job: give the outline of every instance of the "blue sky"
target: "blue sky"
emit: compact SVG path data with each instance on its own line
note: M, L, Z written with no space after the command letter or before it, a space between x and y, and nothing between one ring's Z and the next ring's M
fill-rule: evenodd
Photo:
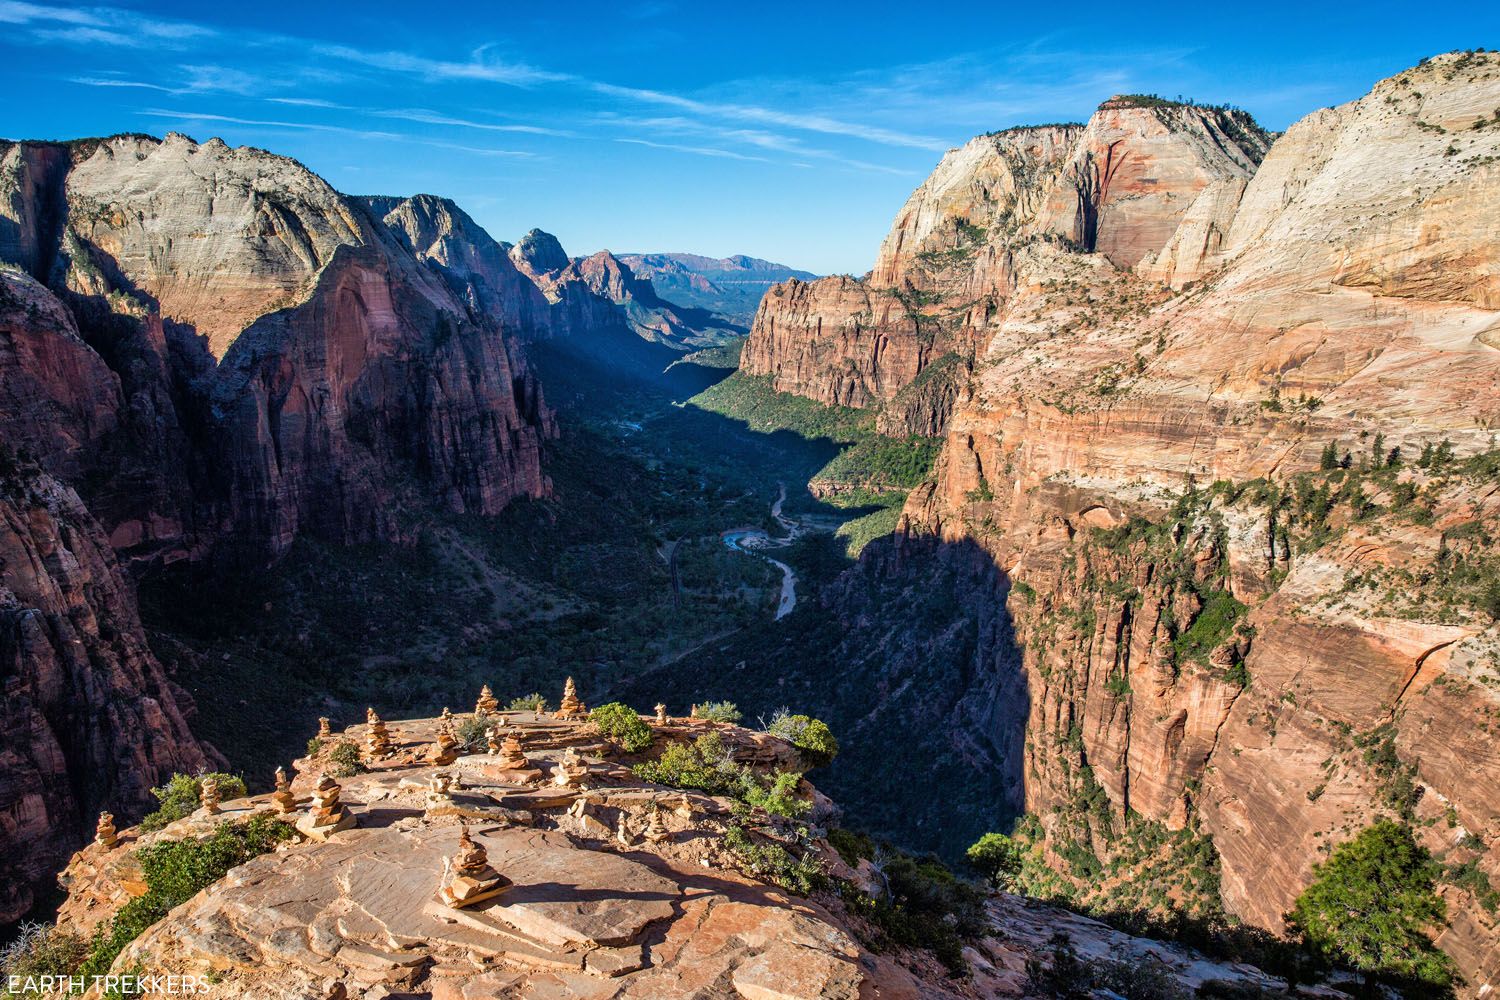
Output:
M253 5L122 1L113 6L0 0L0 134L15 138L64 138L132 131L221 137L296 157L345 192L452 196L497 238L513 240L533 225L552 231L574 255L600 249L747 253L822 272L866 271L894 212L945 151L978 133L1017 124L1082 119L1114 92L1151 92L1243 106L1275 130L1315 109L1359 97L1377 80L1440 50L1500 46L1500 5L1468 3L1224 5L858 3L736 4L627 0L609 4L411 3L261 0Z

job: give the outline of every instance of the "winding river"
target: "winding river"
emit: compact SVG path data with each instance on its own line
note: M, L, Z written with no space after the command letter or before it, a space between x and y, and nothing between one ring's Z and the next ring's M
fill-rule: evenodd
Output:
M774 538L762 529L750 528L737 528L723 532L721 536L727 547L735 551L756 555L765 559L782 571L782 585L778 605L774 616L775 620L780 620L792 611L796 604L796 574L791 566L767 554L764 550L771 548L780 548L789 545L801 530L801 525L782 516L781 510L786 497L785 484L780 484L779 496L771 507L771 514L788 533L786 538Z

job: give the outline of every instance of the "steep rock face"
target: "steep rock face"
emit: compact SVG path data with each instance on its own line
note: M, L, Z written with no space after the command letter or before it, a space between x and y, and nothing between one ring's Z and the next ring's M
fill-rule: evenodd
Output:
M1379 84L1369 96L1293 125L1246 186L1204 187L1163 254L1131 276L1102 259L1038 244L1013 256L1014 297L981 351L971 392L950 421L934 484L908 500L909 532L983 547L1016 585L1008 600L1031 698L1024 798L1054 841L1108 854L1108 829L1129 814L1210 834L1221 859L1223 901L1231 913L1274 930L1327 848L1386 811L1408 811L1435 853L1500 885L1500 760L1489 736L1500 710L1490 657L1496 626L1478 607L1398 599L1440 573L1449 532L1491 518L1496 489L1488 473L1386 468L1392 447L1407 459L1447 438L1461 455L1491 448L1500 372L1493 293L1500 128L1485 125L1500 99L1500 58L1462 54L1442 57ZM1451 924L1438 939L1476 988L1500 974L1495 921L1471 892L1447 887ZM1341 470L1317 471L1330 440L1372 478L1356 493ZM1188 294L1169 297L1150 278L1180 283L1199 281ZM1419 521L1400 514L1407 490L1424 499ZM1095 788L1115 820L1098 818ZM1333 495L1331 514L1307 499Z
M1233 189L1249 177L1269 146L1266 135L1243 113L1117 97L1101 107L1088 124L1013 129L980 137L947 154L898 214L868 278L859 283L869 300L893 299L901 308L850 308L852 278L828 278L805 286L779 286L764 299L744 353L743 367L750 373L773 375L777 389L845 405L874 406L890 402L930 364L954 354L966 362L1010 315L1017 290L1016 255L1050 242L1100 254L1119 267L1129 267L1165 246L1189 211L1211 192ZM936 414L944 418L965 390L964 381L944 380L941 399L929 385L924 406L912 415L900 404L883 416L882 427L893 433L929 433Z
M545 334L548 324L547 303L539 288L515 265L506 246L497 242L452 201L426 194L404 199L374 197L361 199L394 231L406 250L438 270L462 301L473 310L495 319L509 332L531 337Z
M628 331L644 340L682 351L717 345L733 339L740 333L722 318L707 311L680 306L662 299L649 279L638 277L629 266L607 250L585 257L569 260L554 237L533 229L511 252L512 260L533 279L554 307L554 330L573 337L611 330Z
M20 449L46 462L48 467L62 476L78 475L90 452L116 427L122 402L119 378L80 337L73 315L45 287L18 271L0 270L0 425L4 428L6 445L13 450Z
M337 247L371 241L369 223L323 180L293 160L248 148L232 149L217 139L201 144L173 132L164 140L125 136L103 141L69 170L66 181L67 225L70 287L88 289L94 269L103 270L111 286L148 296L166 319L188 324L207 337L211 353L220 358L240 332L261 315L298 301Z
M22 917L74 849L87 838L98 810L108 807L124 816L139 816L152 800L148 790L175 771L193 772L211 762L211 751L197 743L188 730L180 698L149 651L137 617L132 589L117 565L108 541L73 491L51 477L3 458L8 467L0 471L0 658L7 737L0 758L0 861L6 891L0 895L0 920L9 922Z
M520 353L519 338L544 331L552 316L539 290L469 217L442 199L348 199L296 162L257 150L170 136L164 141L132 135L55 147L20 145L6 153L18 166L6 175L15 225L33 230L15 252L40 247L31 270L48 276L88 345L119 379L118 432L95 448L86 498L119 549L135 559L201 558L226 538L234 551L258 559L277 557L305 525L338 542L398 537L389 509L379 506L403 481L454 510L494 514L512 497L545 491L537 444L556 429ZM257 396L248 368L269 372Z
M449 510L494 515L516 496L542 496L548 488L540 470L540 442L555 429L535 382L521 364L515 342L448 309L449 301L418 272L401 269L387 257L366 249L343 249L322 274L307 305L265 317L245 332L220 366L213 394L215 411L222 414L224 465L235 473L227 491L228 522L242 526L235 536L269 545L269 555L280 555L302 529L345 541L400 537L390 501L403 489L402 480L424 483Z

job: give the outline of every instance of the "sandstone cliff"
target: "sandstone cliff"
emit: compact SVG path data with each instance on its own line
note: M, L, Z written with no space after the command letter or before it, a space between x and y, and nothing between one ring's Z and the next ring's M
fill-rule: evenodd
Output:
M1500 58L1480 53L1442 56L1379 84L1367 98L1305 118L1278 140L1250 179L1258 143L1192 179L1160 213L1121 213L1092 240L1034 241L1007 254L1008 297L978 343L973 383L950 419L934 483L908 500L905 532L939 547L979 545L1008 577L1014 640L1002 629L954 669L971 694L974 739L1005 751L1003 700L1021 684L1029 706L1023 759L1002 764L1023 777L1014 804L1040 814L1059 869L1075 845L1109 858L1132 816L1210 835L1222 864L1222 900L1232 914L1273 930L1328 848L1384 812L1416 820L1428 845L1450 865L1478 870L1478 886L1500 884L1500 763L1491 734L1500 709L1492 651L1500 637L1479 592L1490 550L1468 539L1494 518L1494 463L1461 459L1492 448L1500 374L1495 293L1500 173ZM1439 939L1476 990L1500 974L1499 934L1482 889L1447 887L1451 924ZM915 258L889 239L880 266L898 272ZM1066 216L1051 195L1037 202L1044 228ZM756 329L765 344L779 314L769 298ZM932 213L912 212L902 226L930 234ZM1106 105L1090 126L1141 112ZM775 370L797 374L778 351Z
M1105 103L1087 124L1018 128L979 137L949 153L900 210L867 279L827 278L809 284L794 281L772 289L763 301L742 359L746 372L772 375L778 389L841 405L884 407L882 427L892 433L937 433L956 399L965 393L974 355L1012 312L1019 282L1015 255L1046 243L1098 254L1124 268L1163 248L1193 207L1243 185L1267 151L1269 137L1243 112L1175 104L1147 98L1119 97ZM938 360L946 362L915 408L897 396Z
M609 331L627 331L648 342L663 345L679 352L726 343L742 333L726 320L706 310L678 305L661 298L649 278L638 277L626 263L607 250L577 259L569 258L555 237L534 229L509 251L515 264L539 286L554 309L554 332L581 338Z
M4 675L3 712L7 734L0 764L0 873L6 890L0 896L0 920L11 922L23 916L76 847L102 807L138 814L153 801L148 790L177 771L193 773L211 761L211 753L189 733L181 694L170 685L148 648L137 617L132 586L119 568L106 537L72 490L0 448L0 674Z

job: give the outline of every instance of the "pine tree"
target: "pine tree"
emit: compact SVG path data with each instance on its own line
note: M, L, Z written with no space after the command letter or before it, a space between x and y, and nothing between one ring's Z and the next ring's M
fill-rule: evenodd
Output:
M1330 441L1323 450L1320 457L1320 469L1324 471L1329 471L1338 467L1339 461L1338 450L1336 441Z
M1315 880L1299 895L1287 922L1315 950L1331 960L1364 972L1368 981L1383 978L1416 982L1440 989L1452 984L1453 974L1449 958L1435 948L1426 930L1444 923L1447 907L1434 888L1441 869L1427 850L1417 843L1409 826L1383 818L1334 850L1329 859L1315 869Z

